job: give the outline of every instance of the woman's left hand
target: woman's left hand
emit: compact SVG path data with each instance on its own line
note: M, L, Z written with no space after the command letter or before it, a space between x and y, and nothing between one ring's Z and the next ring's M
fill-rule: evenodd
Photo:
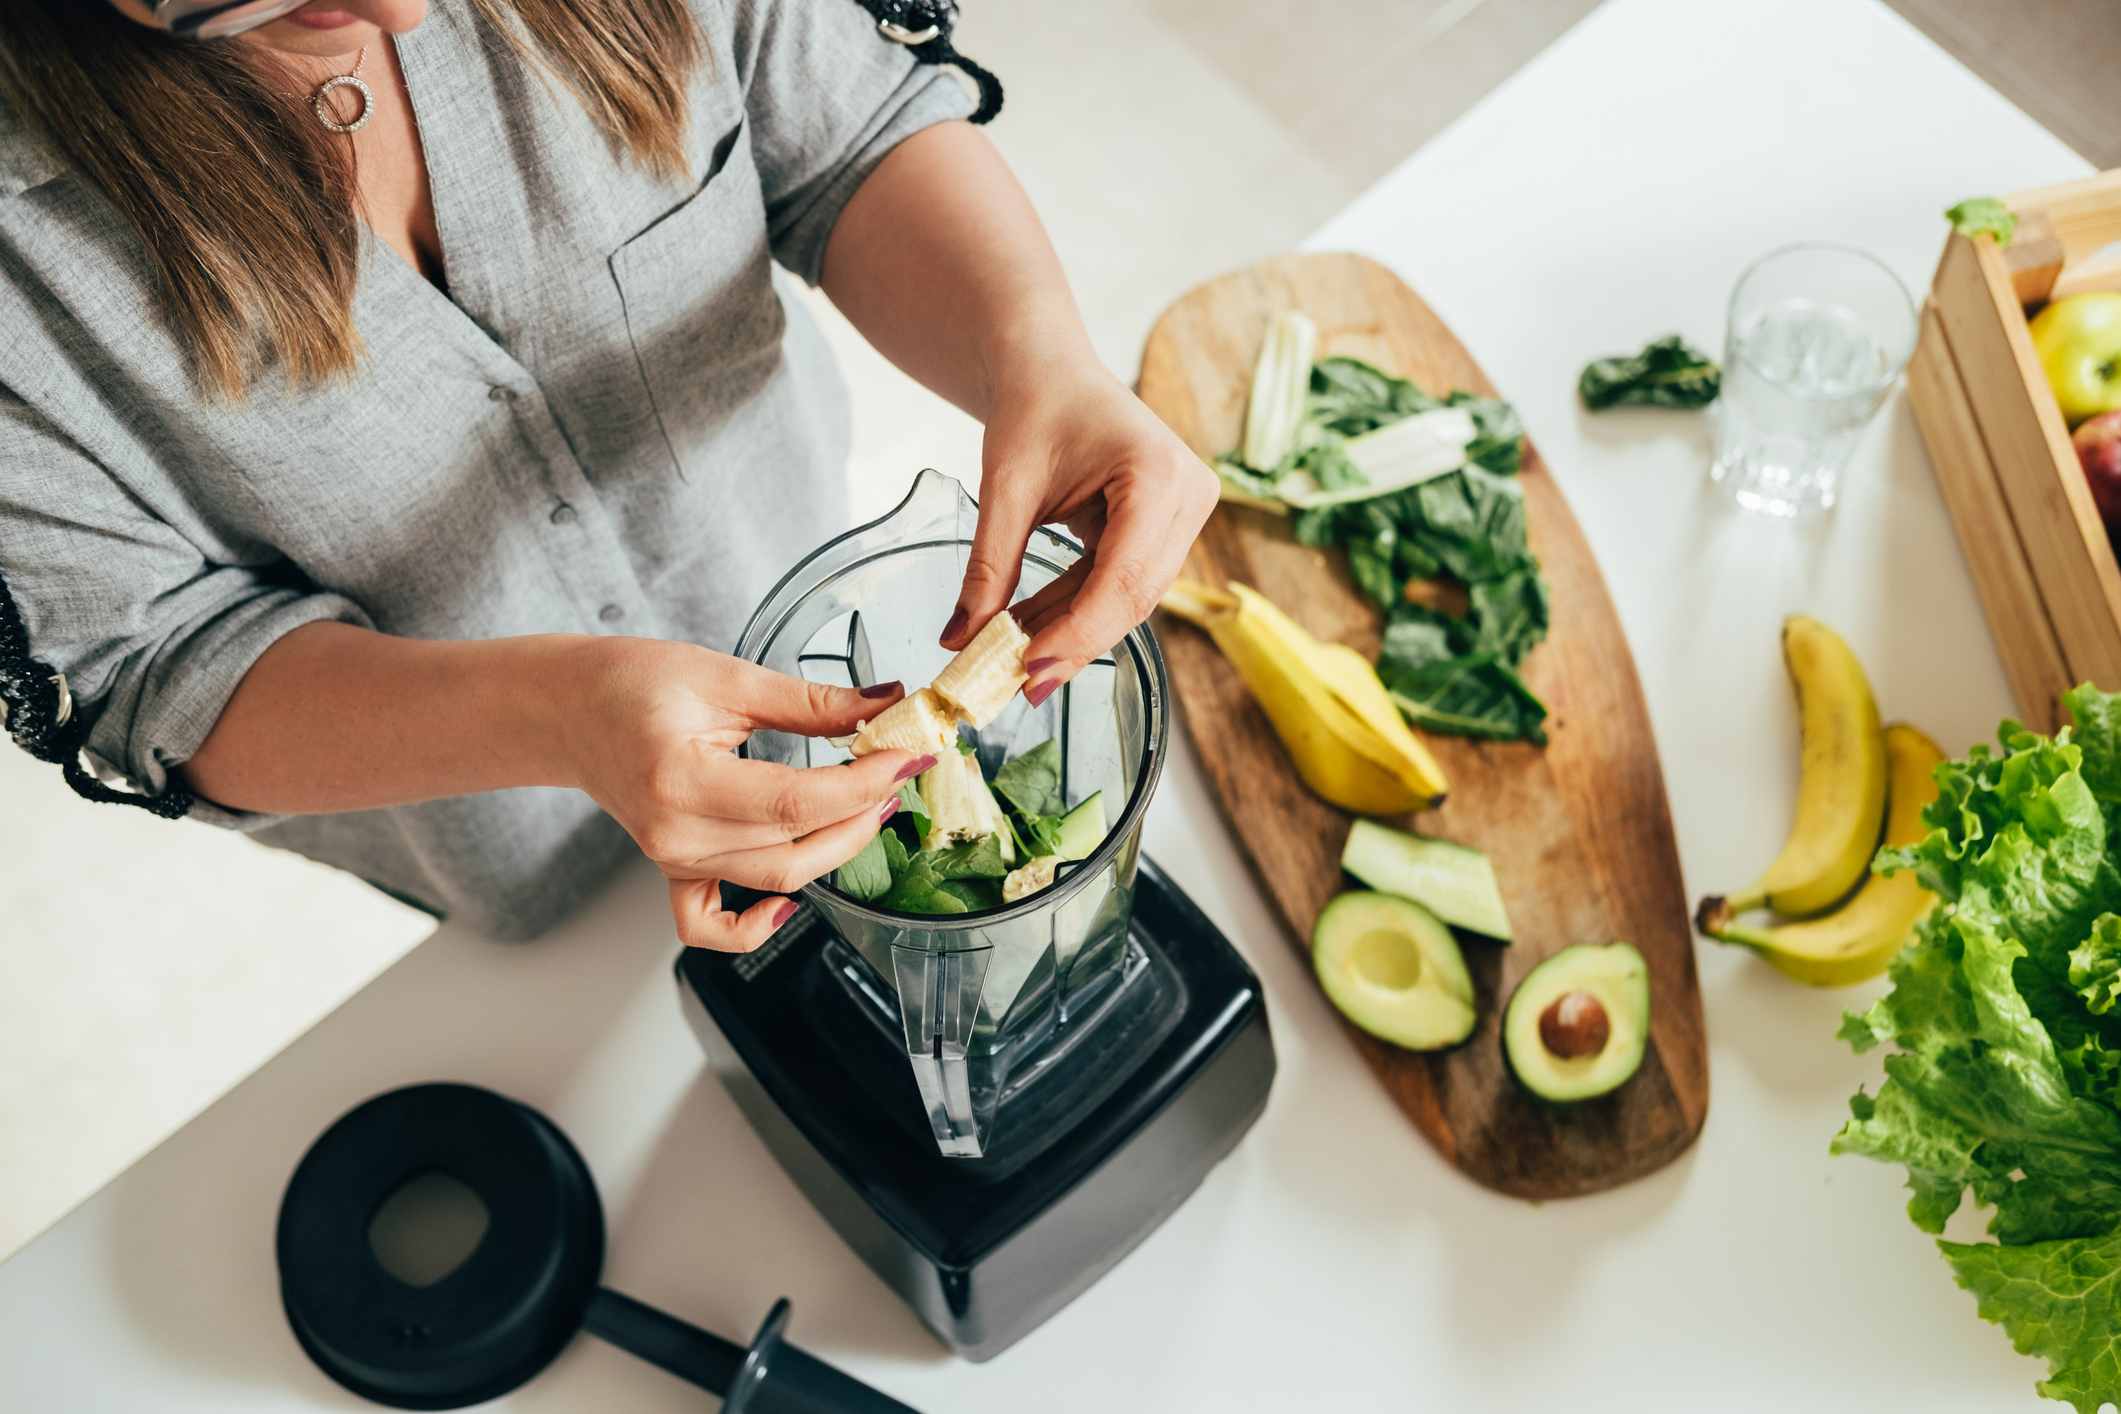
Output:
M1023 694L1034 706L1147 618L1173 580L1218 497L1217 477L1150 410L1084 349L1034 362L997 382L987 416L978 525L957 607L942 637L943 647L960 648L995 614L1010 605L1031 533L1040 525L1061 523L1086 547L1084 559L1014 609L1032 641L1025 658L1030 677Z

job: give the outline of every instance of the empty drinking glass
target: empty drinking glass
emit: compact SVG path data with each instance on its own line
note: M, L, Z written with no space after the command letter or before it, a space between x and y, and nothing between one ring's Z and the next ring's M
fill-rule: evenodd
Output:
M1878 260L1856 249L1824 244L1786 246L1761 258L1742 275L1729 305L1718 453L1710 474L1747 512L1793 518L1830 507L1837 499L1839 477L1865 425L1876 412L1911 354L1917 329L1915 308L1899 279Z

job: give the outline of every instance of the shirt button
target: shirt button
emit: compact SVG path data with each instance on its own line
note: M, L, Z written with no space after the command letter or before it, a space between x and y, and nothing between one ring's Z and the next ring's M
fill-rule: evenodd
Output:
M617 622L624 617L624 610L616 604L607 604L601 608L598 615L601 621L608 624Z
M504 386L494 386L489 389L489 399L496 402L505 403L514 401L517 396L514 390Z
M556 525L565 525L572 524L577 518L577 513L571 505L562 502L550 513L550 522Z

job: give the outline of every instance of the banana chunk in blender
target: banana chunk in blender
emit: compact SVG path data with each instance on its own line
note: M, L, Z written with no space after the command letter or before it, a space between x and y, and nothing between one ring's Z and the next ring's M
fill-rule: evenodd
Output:
M994 719L1029 678L1024 669L1024 654L1031 640L1007 610L995 614L972 641L954 657L929 686L912 693L874 719L859 726L850 748L856 757L880 750L902 748L926 753L956 744L956 719L980 729Z

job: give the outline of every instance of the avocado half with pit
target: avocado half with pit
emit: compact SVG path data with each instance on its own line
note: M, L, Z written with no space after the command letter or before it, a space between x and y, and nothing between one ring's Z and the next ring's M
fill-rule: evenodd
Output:
M1359 1028L1384 1040L1414 1050L1440 1049L1462 1042L1475 1027L1474 990L1455 937L1433 913L1413 901L1390 894L1356 891L1341 894L1328 903L1315 924L1312 941L1314 968L1328 999Z
M1503 1039L1506 1056L1517 1079L1536 1095L1554 1103L1572 1103L1602 1096L1618 1088L1639 1069L1644 1055L1650 1016L1650 989L1646 965L1638 951L1624 941L1604 945L1578 944L1566 947L1535 967L1521 982L1509 1002L1504 1016Z

